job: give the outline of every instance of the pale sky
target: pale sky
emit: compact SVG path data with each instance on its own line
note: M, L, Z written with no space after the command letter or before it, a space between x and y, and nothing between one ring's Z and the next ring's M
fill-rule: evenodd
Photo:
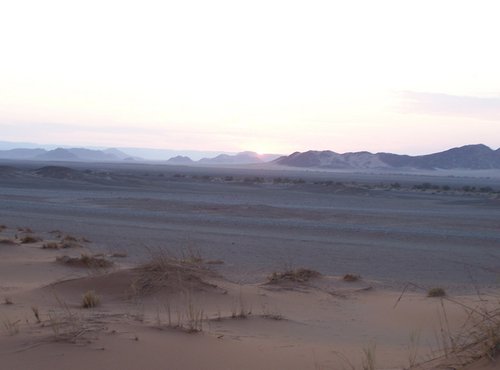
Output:
M147 1L103 0L95 1L14 0L0 2L0 140L51 144L233 151L249 150L286 154L295 151L331 149L340 152L362 150L422 154L471 143L483 143L497 149L500 144L500 1L423 0L263 1L191 1Z

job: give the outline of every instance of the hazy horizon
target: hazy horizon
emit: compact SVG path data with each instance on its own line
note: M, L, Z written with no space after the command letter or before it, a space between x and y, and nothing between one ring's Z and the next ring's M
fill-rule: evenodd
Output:
M93 1L77 4L54 0L43 2L29 0L12 2L2 7L0 29L6 37L0 62L0 140L80 147L150 148L184 152L193 151L234 153L244 151L282 154L310 150L390 152L409 155L427 154L469 144L482 143L493 148L500 148L500 72L500 51L495 47L500 25L497 21L500 5L494 1L458 2L449 0L409 2L396 1L308 2L263 1L243 2L227 1L143 2Z
M0 141L0 151L14 149L39 149L52 150L60 148L67 149L75 149L82 148L96 150L117 149L131 156L147 160L167 160L179 156L186 156L195 161L206 158L214 158L221 154L235 155L244 152L252 152L250 151L233 152L223 151L205 151L193 149L188 149L184 150L149 148L131 147L117 147L95 146L90 145L86 146L76 146L60 144L47 144L49 145L25 142L14 142ZM427 155L436 153L438 152L432 152L417 154L410 154L402 152L403 153L392 153L394 154L418 156L419 155ZM291 153L256 153L260 155L278 155L287 156L293 154ZM468 143L460 146L475 145L484 144L482 143ZM315 151L331 150L335 152L335 150L331 149L309 149ZM354 151L347 151L345 152L336 152L340 154L351 153ZM500 148L490 147L493 150L500 150ZM445 151L453 148L451 147L444 150Z

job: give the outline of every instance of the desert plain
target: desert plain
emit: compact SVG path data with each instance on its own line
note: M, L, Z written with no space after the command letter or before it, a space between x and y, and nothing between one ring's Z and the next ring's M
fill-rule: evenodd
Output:
M191 167L137 164L52 163L5 161L0 166L0 369L453 369L491 369L500 367L495 359L498 348L500 249L500 174L496 171L361 172L306 171L280 167ZM444 297L428 297L433 287L445 291Z

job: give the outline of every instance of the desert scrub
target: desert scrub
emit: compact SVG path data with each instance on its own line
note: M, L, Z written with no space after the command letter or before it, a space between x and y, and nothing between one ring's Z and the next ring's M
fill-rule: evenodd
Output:
M42 245L42 249L62 249L75 248L79 248L82 246L74 242L68 242L62 241L60 242L49 242L45 243Z
M30 235L28 235L21 238L21 243L23 244L27 244L34 243L38 242L42 240L41 238Z
M71 266L79 267L94 268L108 268L113 266L113 262L108 260L104 258L93 256L86 254L81 254L81 257L70 257L66 255L62 256L56 258L56 261L63 264Z
M59 243L53 242L47 242L42 245L42 249L59 249L60 247Z
M446 293L444 289L439 287L435 287L428 290L427 295L427 297L442 297L446 296Z
M99 298L94 291L88 291L83 295L82 300L82 307L85 308L92 308L98 306L100 302Z
M180 258L173 257L168 252L161 250L152 253L150 261L134 269L137 274L136 278L131 285L131 291L133 295L146 295L163 288L172 289L176 291L188 288L196 289L216 288L216 286L205 281L206 277L214 276L213 272L206 268L201 257L191 256L184 256Z
M343 276L342 280L346 282L355 282L360 280L361 279L360 275L352 274L348 273Z
M8 334L8 335L12 336L18 334L19 332L19 325L21 320L13 321L7 318L2 320L2 323L5 330Z
M321 274L314 270L302 268L292 270L287 270L283 272L274 272L268 277L269 283L277 283L286 281L295 282L306 282L314 278L321 276Z

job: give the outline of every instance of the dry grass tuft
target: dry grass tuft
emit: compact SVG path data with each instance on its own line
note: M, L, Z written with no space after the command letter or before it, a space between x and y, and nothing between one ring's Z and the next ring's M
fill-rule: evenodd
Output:
M446 296L446 293L444 289L439 287L435 287L428 290L427 295L427 297L442 297Z
M306 282L312 279L320 277L321 275L320 273L314 270L302 268L297 269L293 270L290 269L283 272L273 272L271 276L268 279L268 283L274 284L282 282L297 282L301 283Z
M360 275L352 274L348 273L343 276L342 280L346 282L355 282L360 280L361 278L361 276Z
M93 314L88 316L84 316L74 313L64 301L61 301L55 294L55 297L59 305L59 310L51 310L47 312L48 320L41 322L42 327L49 327L52 331L54 341L61 342L85 345L91 343L91 340L95 338L94 333L100 332L105 328L102 319L97 315Z
M69 242L78 242L78 239L75 237L71 235L66 235L62 240L62 241Z
M21 238L21 244L29 244L38 242L42 240L40 237L32 236L34 235L27 235Z
M83 295L82 300L82 307L85 308L93 308L99 305L100 301L100 298L96 294L94 291L88 291Z
M500 308L488 304L488 300L481 299L478 304L468 305L447 296L443 288L433 288L427 291L428 297L440 297L440 309L438 313L440 328L436 333L436 339L439 347L429 360L416 364L416 352L418 340L416 336L412 339L410 355L410 368L420 369L463 368L468 365L484 359L493 360L497 359L500 354ZM450 327L445 303L456 305L462 308L466 315L465 321L457 331L453 331ZM403 290L394 307L399 303L410 285L425 292L425 288L409 282Z
M27 227L25 228L19 227L21 228L16 229L20 232L31 234L33 233L33 230L32 229Z
M55 242L47 242L42 245L42 249L60 249L61 247L59 243Z
M108 268L113 266L113 262L108 260L104 258L83 254L82 253L80 257L70 257L66 255L62 256L56 258L56 261L63 264L76 267L97 268Z
M42 245L42 249L62 249L75 248L79 248L82 246L74 242L70 242L62 241L60 242L49 242L45 243Z
M112 253L110 256L110 257L115 258L124 258L128 257L127 253L123 253L117 252L116 253Z
M2 324L3 324L5 330L7 331L8 335L12 335L11 336L15 335L19 333L19 325L21 321L22 320L12 321L11 320L7 318L2 320Z
M176 258L167 252L160 250L152 253L150 262L144 264L134 270L138 272L138 276L132 284L131 288L133 295L147 295L164 288L170 289L176 291L204 289L205 288L215 288L216 286L208 283L203 280L206 276L215 275L204 264L202 259L196 256Z

